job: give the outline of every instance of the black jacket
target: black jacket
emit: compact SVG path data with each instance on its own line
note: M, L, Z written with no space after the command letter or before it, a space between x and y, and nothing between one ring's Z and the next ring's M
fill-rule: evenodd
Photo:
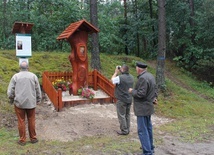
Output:
M128 91L129 88L133 88L134 80L133 76L131 74L127 73L121 73L123 74L119 75L120 80L120 84L116 84L115 93L115 97L119 100L125 103L131 104L132 102L132 96Z

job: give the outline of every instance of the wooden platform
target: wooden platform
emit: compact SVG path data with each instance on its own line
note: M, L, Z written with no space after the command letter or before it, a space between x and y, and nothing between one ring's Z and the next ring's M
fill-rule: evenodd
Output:
M64 105L64 107L68 107L77 105L82 104L91 104L89 103L98 104L96 103L102 104L107 103L111 103L111 99L110 96L109 96L103 91L99 89L100 90L94 91L95 93L95 95L93 99L91 100L92 99L87 99L80 96L69 95L69 91L63 92L62 97L62 101Z
M94 70L88 73L88 87L90 87L97 91L94 99L93 100L89 100L82 98L77 97L79 96L70 96L67 91L67 93L63 96L62 95L62 90L60 89L56 90L53 86L52 82L57 79L61 79L62 77L66 80L68 80L72 78L72 72L49 72L47 71L43 72L42 77L42 87L44 91L47 95L53 104L56 110L57 111L61 111L61 109L65 106L73 106L78 104L91 103L101 103L99 104L106 103L116 103L116 99L114 95L115 85L108 79L96 70ZM102 92L101 94L98 92Z

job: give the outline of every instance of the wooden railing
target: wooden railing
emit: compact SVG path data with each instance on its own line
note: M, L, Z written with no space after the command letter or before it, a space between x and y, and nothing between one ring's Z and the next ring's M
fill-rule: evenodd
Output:
M60 89L56 91L51 82L57 79L61 79L62 77L66 80L68 80L72 79L72 72L47 72L47 71L43 73L42 80L42 85L43 89L48 96L57 111L59 111L63 108L62 95L62 90ZM114 96L114 85L106 78L96 70L93 71L88 73L88 85L92 87L93 87L94 90L97 90L99 88L101 89L110 96L110 100L112 103L116 101L115 97Z
M114 91L114 87L115 87L110 80L109 80L96 70L94 70L93 73L93 80L91 80L95 83L93 83L93 87L96 91L98 87L99 88L101 89L111 97L112 102L115 102Z
M62 91L61 89L57 90L53 87L52 82L55 79L59 78L64 77L64 73L60 72L55 73L53 72L47 72L47 71L43 73L42 78L42 87L45 93L46 93L53 104L56 110L59 111L61 110L63 106L62 101Z

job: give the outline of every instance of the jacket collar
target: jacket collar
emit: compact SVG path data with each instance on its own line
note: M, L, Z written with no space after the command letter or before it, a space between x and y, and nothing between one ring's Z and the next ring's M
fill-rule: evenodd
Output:
M137 76L137 78L138 78L146 72L148 72L146 70L144 71Z

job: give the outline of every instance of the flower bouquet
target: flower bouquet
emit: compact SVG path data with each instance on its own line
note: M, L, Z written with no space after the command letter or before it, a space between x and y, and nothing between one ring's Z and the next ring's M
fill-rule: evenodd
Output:
M64 80L63 76L61 79L57 79L52 82L52 84L57 91L60 87L61 88L63 92L64 91L71 90L69 89L73 86L71 86L72 84L71 80L66 80L68 81Z
M92 89L86 88L82 88L78 89L78 93L77 91L78 95L79 95L84 98L91 99L93 99L95 95L95 94Z

